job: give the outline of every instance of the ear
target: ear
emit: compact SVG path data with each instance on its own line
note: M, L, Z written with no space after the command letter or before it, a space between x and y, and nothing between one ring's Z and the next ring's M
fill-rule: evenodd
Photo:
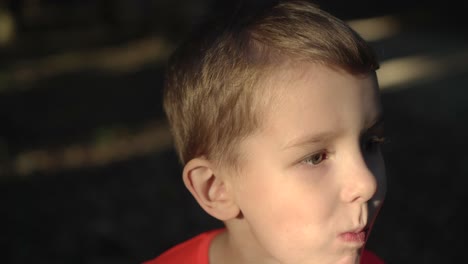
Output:
M228 178L216 174L213 163L203 158L196 158L191 160L184 166L183 175L183 180L185 185L202 208L210 215L222 221L225 221L236 217L240 214L240 210L234 201L231 189L229 187Z

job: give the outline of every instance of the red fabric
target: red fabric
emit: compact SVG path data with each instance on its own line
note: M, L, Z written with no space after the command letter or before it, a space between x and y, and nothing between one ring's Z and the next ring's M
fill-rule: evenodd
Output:
M217 229L197 235L197 236L173 247L156 258L143 263L144 264L187 264L185 263L194 264L209 264L209 257L208 255L210 243L216 235L225 229ZM370 251L365 250L361 259L361 264L385 264L382 260Z
M384 264L384 261L380 259L380 258L370 251L366 250L365 249L361 258L361 264Z
M207 232L203 233L182 243L175 246L162 254L158 257L152 260L142 263L145 264L183 264L187 263L194 264L209 264L209 255L208 257L209 247L211 242L216 235L225 229L217 229Z

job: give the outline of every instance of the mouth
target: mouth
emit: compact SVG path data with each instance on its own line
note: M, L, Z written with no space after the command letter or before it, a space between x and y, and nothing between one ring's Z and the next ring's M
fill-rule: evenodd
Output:
M339 238L343 241L347 243L357 244L358 245L362 245L366 242L368 234L369 229L366 225L366 227L362 227L358 228L339 234Z

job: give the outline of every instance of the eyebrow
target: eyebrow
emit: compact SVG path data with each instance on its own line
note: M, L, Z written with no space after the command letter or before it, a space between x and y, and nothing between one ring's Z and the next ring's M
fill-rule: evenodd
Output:
M326 131L297 139L294 139L289 142L282 147L283 150L301 146L310 145L315 144L321 142L328 141L337 136L336 132L329 131Z
M282 147L283 150L297 147L316 144L320 142L325 142L337 137L339 133L335 131L326 131L297 139L293 139ZM365 132L379 127L383 125L384 119L381 111L377 116L366 123L361 133L365 133Z

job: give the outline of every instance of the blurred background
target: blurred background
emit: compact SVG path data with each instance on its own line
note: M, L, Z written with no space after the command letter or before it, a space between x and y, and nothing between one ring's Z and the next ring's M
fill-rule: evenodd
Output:
M221 225L203 212L184 188L180 178L181 168L176 158L161 106L162 75L167 57L182 39L209 15L219 15L240 6L240 1L183 0L0 0L0 241L1 263L140 263L156 256L169 247L198 233ZM447 1L425 5L400 0L396 1L315 1L324 9L345 20L374 46L381 62L379 73L388 141L384 148L389 183L387 199L367 246L390 263L468 263L464 250L467 236L464 212L468 199L468 32L466 18L467 4ZM271 0L244 1L244 8L259 8Z

